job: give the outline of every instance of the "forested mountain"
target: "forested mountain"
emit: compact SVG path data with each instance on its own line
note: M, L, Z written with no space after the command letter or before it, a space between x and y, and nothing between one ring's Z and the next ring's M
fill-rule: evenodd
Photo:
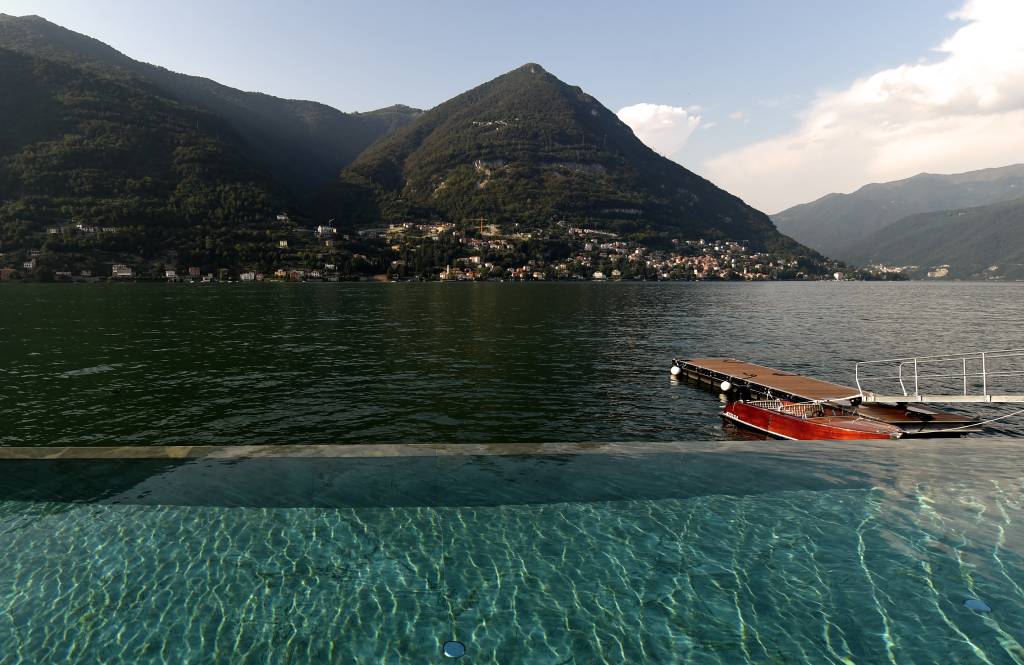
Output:
M920 174L904 180L867 185L850 194L830 194L815 201L792 207L771 217L779 229L799 241L827 255L844 260L854 260L864 252L854 247L863 247L862 239L902 218L916 214L985 205L1009 200L1024 195L1024 163L1000 168L993 168L952 175Z
M590 275L601 270L640 277L741 279L810 278L829 274L838 267L777 231L766 215L645 146L617 116L579 88L566 85L537 65L527 65L469 91L425 113L400 105L364 114L346 114L320 104L246 92L132 60L104 44L37 18L0 16L0 268L18 268L19 274L45 278L90 270L109 276L115 263L129 263L151 278L182 267L271 273L299 268L352 276L390 273L400 277L435 278L453 260L489 265L488 275L535 273ZM366 228L396 222L445 222L445 234L413 223L401 244ZM486 247L480 244L484 222L503 240ZM610 254L633 263L613 269ZM332 218L338 228L313 231Z
M578 87L567 85L536 64L528 64L443 103L369 148L344 172L336 192L338 209L355 210L359 200L362 224L413 219L485 220L496 224L549 225L561 220L623 233L686 238L727 238L799 254L811 252L778 233L767 216L644 145L616 115Z
M239 91L205 78L176 73L163 68L134 60L99 41L63 28L37 16L15 17L0 14L0 47L20 52L50 61L57 61L88 69L105 78L140 79L151 84L166 98L211 112L227 123L248 145L248 153L279 181L301 197L310 194L335 175L375 140L415 118L420 111L399 105L365 113L344 113L318 102L283 99L259 93Z
M6 265L19 265L30 253L39 254L39 265L58 270L89 268L99 261L131 261L157 268L163 261L212 267L247 265L271 267L281 259L276 243L294 229L294 222L276 219L283 210L308 212L314 195L372 141L415 118L420 112L400 105L368 113L347 114L315 102L291 100L235 90L207 79L183 75L131 59L100 42L35 17L0 16L0 251ZM91 231L69 232L77 223Z
M919 214L902 219L864 238L848 250L851 259L862 263L881 262L892 265L917 265L921 274L933 268L948 264L950 278L985 278L1024 279L1024 197L985 206Z
M286 203L286 193L261 166L248 158L246 142L225 121L208 112L179 104L160 95L156 87L137 79L121 79L0 48L0 79L4 88L0 101L0 247L25 247L29 235L42 233L47 226L80 222L99 227L116 227L119 232L99 246L93 238L77 250L104 250L151 256L195 245L221 227L239 230L264 224ZM51 249L58 250L59 238L51 238Z

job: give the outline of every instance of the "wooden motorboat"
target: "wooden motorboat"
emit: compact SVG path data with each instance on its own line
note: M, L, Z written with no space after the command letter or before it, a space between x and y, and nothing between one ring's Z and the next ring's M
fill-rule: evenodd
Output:
M887 423L866 418L842 406L823 402L794 402L783 400L757 400L751 401L739 400L728 403L722 413L722 417L741 426L756 430L779 438L798 440L842 440L897 439L904 435L903 429Z

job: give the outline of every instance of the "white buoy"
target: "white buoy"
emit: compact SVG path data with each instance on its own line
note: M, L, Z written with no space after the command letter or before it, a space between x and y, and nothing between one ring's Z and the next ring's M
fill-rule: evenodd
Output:
M680 367L676 365L673 365L670 369L670 374L675 377L679 375L682 371Z
M732 386L732 385L729 381L725 380L720 384L720 388L723 393L727 393L731 390Z

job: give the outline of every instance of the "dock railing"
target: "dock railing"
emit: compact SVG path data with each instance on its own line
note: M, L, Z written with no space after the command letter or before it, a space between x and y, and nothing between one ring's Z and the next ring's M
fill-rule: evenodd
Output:
M856 386L864 403L880 402L926 402L930 403L979 402L997 403L1024 402L1024 349L1005 350L912 357L857 362L855 368ZM876 386L875 390L868 390L867 386Z

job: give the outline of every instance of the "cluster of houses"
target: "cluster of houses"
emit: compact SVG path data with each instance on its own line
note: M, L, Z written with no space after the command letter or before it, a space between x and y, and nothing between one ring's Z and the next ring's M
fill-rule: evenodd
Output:
M74 234L95 235L101 233L116 233L120 230L116 227L102 227L89 225L79 222L72 222L71 224L59 226L49 226L46 231L48 236L67 235Z
M163 270L163 279L172 282L205 282L237 280L244 282L279 281L338 281L342 278L335 264L342 255L355 262L380 265L383 272L390 259L390 277L400 279L438 279L444 281L585 279L589 280L644 279L681 280L757 280L810 278L795 260L749 249L742 243L733 241L693 240L671 240L671 249L653 249L612 232L557 222L551 229L528 230L517 224L501 226L479 219L457 224L449 222L403 222L341 234L332 220L314 227L297 228L284 212L276 220L287 226L269 240L277 246L280 269L265 274L253 266L244 266L239 270L218 269L205 272L197 267ZM415 272L411 265L426 241L443 242L447 256L457 257L442 267L417 259ZM109 280L160 279L149 264L138 269L126 263L112 263ZM67 225L48 227L47 235L113 233L116 228L91 226L77 221ZM546 260L526 249L529 240L562 247L556 260ZM32 250L22 268L29 273L35 272L40 251ZM57 280L93 279L92 274L56 273ZM10 279L17 274L12 268L5 268L0 279ZM287 267L292 261L302 267Z
M444 281L584 279L602 281L634 278L672 280L767 280L781 278L808 278L795 260L777 257L765 252L754 252L736 241L675 240L671 251L654 250L634 242L627 242L614 232L576 227L564 228L557 237L572 247L569 256L561 260L546 262L536 257L517 264L513 259L522 242L533 239L536 234L514 228L505 233L495 225L474 225L472 234L452 223L423 224L408 222L358 231L359 238L381 241L381 250L408 255L415 252L423 239L438 240L445 238L457 246L459 256L446 266L437 266L428 274L409 275L404 259L391 260L391 275L397 278L438 279ZM267 274L247 268L236 276L242 282L281 281L340 281L335 263L326 262L317 268L282 268ZM189 267L187 275L168 269L165 276L168 281L225 281L235 278L225 270L204 274L196 267ZM327 224L316 226L312 233L322 248L331 248L335 242L349 240L350 236L340 235L336 227ZM133 278L131 266L115 264L111 272L112 279ZM289 240L278 239L278 249L289 249ZM371 259L361 253L352 258Z
M507 266L494 261L482 261L482 255L493 256L511 251L511 245L506 240L467 238L461 239L470 256L456 260L439 273L439 279L446 281L493 279L535 280L564 279L612 280L630 278L673 280L771 280L782 276L799 279L810 277L798 268L798 261L774 256L765 252L752 252L744 245L735 241L676 240L672 251L653 250L638 244L620 240L616 234L585 229L570 229L570 237L579 238L570 256L563 260L547 263L531 259L520 265Z

